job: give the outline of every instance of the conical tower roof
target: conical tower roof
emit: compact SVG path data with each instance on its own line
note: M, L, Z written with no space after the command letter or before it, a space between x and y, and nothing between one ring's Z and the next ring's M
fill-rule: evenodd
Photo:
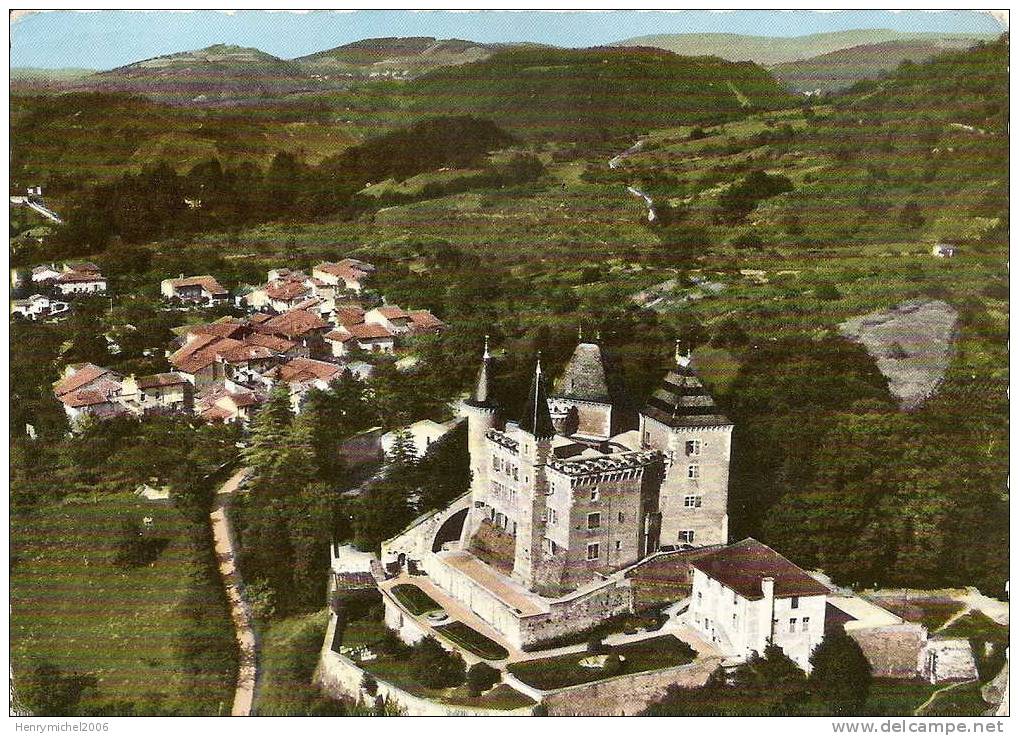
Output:
M495 404L492 398L490 383L491 377L491 356L489 350L488 337L486 334L485 341L485 346L482 363L480 367L476 381L474 390L471 397L466 403L474 407L491 409L495 408Z
M606 374L605 364L600 346L595 343L580 342L567 363L562 374L556 382L553 389L553 396L562 398L611 404L612 397Z
M551 438L555 433L549 410L543 375L539 356L528 394L524 410L519 422L519 428L539 438Z
M679 355L677 350L675 366L671 369L657 389L648 400L641 413L670 427L700 427L733 425L731 421L719 410L711 396L705 388L691 366L689 357Z

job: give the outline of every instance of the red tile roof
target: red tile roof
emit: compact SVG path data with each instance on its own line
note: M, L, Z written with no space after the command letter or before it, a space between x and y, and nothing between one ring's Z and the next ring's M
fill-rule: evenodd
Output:
M338 307L335 311L335 322L339 325L346 326L363 323L364 321L365 310L360 307Z
M339 376L342 372L342 368L335 364L307 358L297 357L275 368L275 376L287 383L295 383L316 380L320 380L328 382Z
M78 365L76 372L72 375L61 379L54 386L54 392L58 397L77 390L103 377L111 374L111 370L89 363Z
M325 337L328 339L346 342L352 339L362 340L381 339L392 339L393 335L385 326L377 324L362 323L341 327L328 333Z
M410 319L410 314L398 306L393 305L391 306L384 306L377 309L378 313L388 319Z
M63 273L54 280L59 283L88 283L104 281L107 279L97 272L84 272L73 271Z
M412 328L416 330L436 330L445 328L446 324L427 310L413 310L409 312L412 323Z
M830 590L776 551L752 538L748 538L691 561L693 566L749 600L757 600L763 597L761 579L770 577L774 579L774 597L779 598L828 594Z
M298 337L314 331L328 327L327 323L317 316L304 310L291 310L275 316L257 327L258 331L263 333L281 335L288 338Z
M375 268L353 259L345 259L337 263L324 262L317 265L314 270L330 274L344 281L350 281L359 282L368 277L373 269Z
M145 389L171 386L182 385L188 382L184 376L176 372L166 372L138 378L136 381L137 385L140 389Z
M279 354L284 354L293 348L297 343L274 335L258 333L257 332L243 338L246 344L259 346L267 348Z
M270 283L266 288L266 294L270 299L284 301L291 301L295 299L303 297L310 293L310 289L301 282L297 281L286 280Z
M243 321L236 319L230 319L210 323L198 324L188 327L187 333L197 335L210 335L220 337L235 337L240 333L244 331L246 326Z
M200 276L188 277L171 280L172 286L176 289L194 286L198 286L210 293L216 295L224 295L229 294L227 290L219 284L217 280L211 275L202 275Z
M254 360L262 360L269 359L275 356L275 352L266 347L243 342L235 346L232 346L222 349L218 345L214 346L217 357L227 363L242 363Z

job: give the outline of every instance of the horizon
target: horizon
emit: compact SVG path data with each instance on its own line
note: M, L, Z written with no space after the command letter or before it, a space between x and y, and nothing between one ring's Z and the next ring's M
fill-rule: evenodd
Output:
M445 39L457 38L478 43L540 43L569 48L599 46L647 35L729 34L777 38L787 38L844 31L885 29L908 33L1002 33L1008 28L990 13L979 11L871 11L744 10L726 11L685 10L679 11L379 11L210 11L60 11L33 11L11 19L10 68L60 69L67 68L105 70L168 54L196 50L220 43L253 48L287 60L369 38L418 36Z

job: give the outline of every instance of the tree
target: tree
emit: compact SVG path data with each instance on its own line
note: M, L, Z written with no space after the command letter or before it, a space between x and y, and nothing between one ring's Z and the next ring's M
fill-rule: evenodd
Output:
M21 703L35 716L67 716L75 714L82 698L98 684L96 678L90 675L66 674L58 667L49 662L43 662L34 666L26 675L16 679L15 692Z
M789 658L781 648L773 643L768 643L762 653L754 652L748 660L737 667L733 674L733 680L738 688L759 691L785 690L803 686L806 678L804 671Z
M735 248L744 249L759 250L763 248L765 244L761 237L752 231L746 231L732 239L731 243Z
M429 688L438 689L457 686L463 683L465 679L465 666L462 657L457 652L447 652L433 637L428 636L416 643L412 648L411 659L412 676L421 684Z
M363 691L369 696L374 698L378 691L378 684L375 678L370 673L366 671L363 675L360 686Z
M821 644L811 653L810 660L812 669L808 682L809 686L824 699L832 716L850 716L859 714L869 694L872 678L872 669L858 643L842 630L836 630L827 634Z
M466 679L467 686L472 696L476 697L486 690L494 686L500 680L501 676L500 671L484 662L480 662L473 665L467 670Z

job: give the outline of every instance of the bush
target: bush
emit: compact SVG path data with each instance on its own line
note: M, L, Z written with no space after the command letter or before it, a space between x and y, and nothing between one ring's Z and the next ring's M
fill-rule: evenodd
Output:
M378 685L376 679L368 672L364 672L360 685L360 687L369 697L375 697L378 691Z
M823 697L832 716L848 716L857 715L868 697L872 679L871 666L856 641L842 631L834 631L826 636L810 656L812 670L808 680L811 689Z
M472 696L477 697L484 691L489 689L495 685L501 678L501 674L499 670L485 663L478 663L467 669L466 680L467 686Z
M814 291L815 297L822 300L831 301L841 299L841 294L835 286L829 283L817 285Z
M747 231L737 236L731 240L731 245L737 248L744 249L750 249L759 250L764 248L765 244L761 237L755 233Z
M463 683L465 679L465 664L459 653L446 651L434 638L429 636L421 640L413 646L411 656L412 674L415 680L425 687L436 689L454 687Z
M613 676L619 674L623 668L623 663L618 654L609 654L606 659L603 667L603 671L606 676Z
M605 649L602 639L599 635L595 634L588 638L587 643L587 652L594 654L599 654L604 653Z

